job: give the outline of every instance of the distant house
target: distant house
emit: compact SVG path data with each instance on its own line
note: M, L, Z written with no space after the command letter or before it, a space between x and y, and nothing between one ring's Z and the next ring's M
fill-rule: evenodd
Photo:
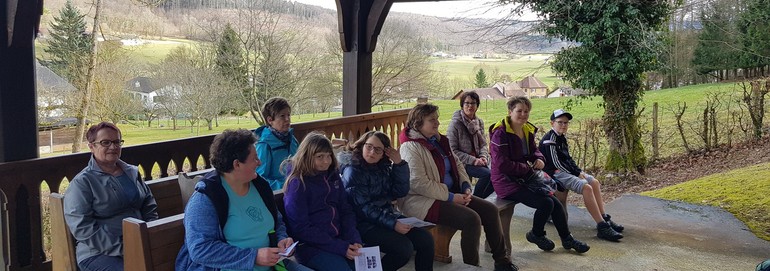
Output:
M43 121L49 119L62 117L64 114L64 97L69 96L71 92L73 92L77 89L65 79L61 77L48 68L36 61L36 80L38 96L37 102L38 106L39 120Z
M158 89L153 86L152 79L147 77L136 77L126 82L126 90L134 99L141 100L145 108L153 108L156 102L156 98L158 95Z
M525 96L525 94L519 86L519 82L499 82L488 88L484 88L464 89L455 94L452 99L460 99L463 92L467 92L474 91L479 95L480 99L484 100L495 99L507 99L511 97L518 96Z
M503 94L502 90L494 87L489 88L482 88L464 89L455 94L451 99L459 100L461 96L464 92L469 92L474 91L478 94L480 99L483 100L504 99L508 98Z
M548 87L541 81L532 75L526 77L520 81L519 85L525 94L529 98L545 98L548 93Z
M547 97L552 98L570 96L581 96L586 95L585 91L581 89L576 89L571 87L563 86L550 93Z
M525 94L521 87L520 88L519 82L496 83L493 87L503 90L502 91L506 98L507 97L525 96Z

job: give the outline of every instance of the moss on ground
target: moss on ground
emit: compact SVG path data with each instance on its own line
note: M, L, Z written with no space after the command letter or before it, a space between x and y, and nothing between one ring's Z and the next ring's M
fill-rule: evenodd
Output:
M694 204L707 205L723 208L734 215L748 226L753 233L760 238L770 241L770 195L770 163L767 163L711 175L679 184L652 191L643 192L642 195L670 200L681 201Z

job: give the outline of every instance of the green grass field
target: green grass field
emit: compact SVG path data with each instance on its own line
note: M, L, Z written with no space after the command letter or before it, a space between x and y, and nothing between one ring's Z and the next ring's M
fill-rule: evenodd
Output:
M642 195L677 201L681 201L694 204L714 206L727 210L748 226L754 234L763 239L770 241L770 197L767 196L770 192L770 163L766 163L712 175L656 190L641 193Z
M492 69L497 68L500 74L509 74L513 80L520 80L525 77L533 74L547 85L552 90L555 85L555 82L560 81L554 74L545 61L550 55L532 55L530 56L524 56L513 59L476 59L469 57L459 57L455 59L436 59L433 63L433 69L440 73L452 78L470 79L475 77L473 70L476 65L484 65ZM487 69L486 74L490 77L491 71Z

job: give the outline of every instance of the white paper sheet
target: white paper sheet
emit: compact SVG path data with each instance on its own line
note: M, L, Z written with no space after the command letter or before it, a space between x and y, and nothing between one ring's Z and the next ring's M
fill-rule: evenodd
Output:
M355 271L383 271L382 267L379 246L375 246L373 247L364 247L359 249L360 255L355 258Z
M404 224L410 225L414 227L420 227L435 226L435 224L433 223L421 220L414 217L405 217L407 218L402 218L398 219L398 221Z

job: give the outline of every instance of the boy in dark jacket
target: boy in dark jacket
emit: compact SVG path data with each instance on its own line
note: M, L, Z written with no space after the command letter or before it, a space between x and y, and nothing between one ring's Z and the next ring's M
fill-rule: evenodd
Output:
M624 229L621 225L614 223L609 215L605 213L600 184L598 180L593 176L583 172L570 155L568 143L565 135L568 129L572 115L562 109L556 109L550 117L552 129L541 139L539 146L541 152L546 159L544 170L565 188L582 195L586 208L597 224L597 237L607 240L616 241L624 237L621 233Z

